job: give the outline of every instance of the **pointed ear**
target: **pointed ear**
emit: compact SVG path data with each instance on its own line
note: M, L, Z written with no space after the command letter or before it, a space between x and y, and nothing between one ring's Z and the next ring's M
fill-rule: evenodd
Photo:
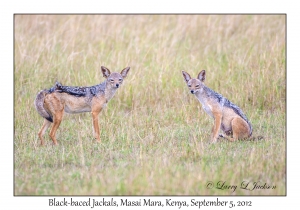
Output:
M186 82L187 83L191 78L189 74L187 72L183 71L182 72L183 76Z
M62 86L62 84L60 82L56 81L55 86L57 88L61 88Z
M202 70L198 75L198 79L202 82L206 81L205 80L205 73L206 75L205 70Z
M108 78L110 75L111 74L109 69L103 66L101 66L102 74L103 72L103 77Z
M126 77L128 72L129 72L130 68L131 67L127 67L123 69L120 74L121 74L124 79Z

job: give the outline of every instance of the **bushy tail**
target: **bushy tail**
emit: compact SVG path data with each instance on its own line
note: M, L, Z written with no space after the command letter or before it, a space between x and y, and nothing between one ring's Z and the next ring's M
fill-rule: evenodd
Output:
M38 113L44 118L51 122L53 122L53 119L51 115L45 110L44 106L44 102L45 96L48 91L47 90L43 90L38 93L34 102L35 107Z
M253 136L247 139L247 140L251 141L264 140L264 137L262 136L254 136L256 137Z
M252 136L253 128L252 129L252 125L248 120L248 124L250 128L250 136Z

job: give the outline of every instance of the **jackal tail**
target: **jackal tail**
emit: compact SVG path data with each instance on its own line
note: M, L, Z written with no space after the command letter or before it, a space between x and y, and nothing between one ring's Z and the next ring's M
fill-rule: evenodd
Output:
M45 110L44 106L44 102L45 96L47 92L46 88L45 90L43 90L38 93L34 102L35 107L38 113L44 118L51 122L53 122L53 119L51 115Z
M263 137L265 136L251 136L247 138L240 139L238 140L247 141L258 141L266 139ZM227 136L223 134L219 134L219 137L223 138L228 139L228 136Z
M251 141L257 141L262 140L265 138L262 136L252 136L246 140Z

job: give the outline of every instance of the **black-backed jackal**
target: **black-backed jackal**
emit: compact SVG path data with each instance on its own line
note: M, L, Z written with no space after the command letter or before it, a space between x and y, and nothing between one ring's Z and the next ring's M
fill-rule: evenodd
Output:
M55 135L58 128L62 120L64 112L75 114L73 113L91 112L93 123L93 130L94 136L99 143L100 141L100 134L98 122L98 115L108 102L114 95L116 91L120 86L129 71L130 67L125 68L119 73L116 72L112 73L105 67L101 66L101 68L103 75L106 79L105 81L97 85L89 87L81 87L63 86L58 82L54 87L40 91L37 95L34 104L39 114L44 118L44 122L38 134L42 145L44 144L44 135L49 126L53 123L52 127L49 134L55 146L57 142Z
M232 141L239 139L244 139L250 137L252 134L252 126L245 115L239 107L231 102L220 94L212 90L204 85L205 75L205 70L202 70L198 75L197 79L192 79L188 73L184 71L182 71L183 76L186 82L191 93L195 95L202 105L203 108L207 114L211 116L214 120L214 125L212 131L211 140L212 144L216 142L219 136L219 132L220 128L227 136L221 135L220 136Z

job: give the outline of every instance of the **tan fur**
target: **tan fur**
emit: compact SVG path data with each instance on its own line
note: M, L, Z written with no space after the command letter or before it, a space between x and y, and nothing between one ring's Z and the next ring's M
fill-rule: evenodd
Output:
M196 94L195 95L202 105L203 108L209 116L210 115L214 120L214 125L212 129L211 142L215 143L219 136L220 129L223 130L226 136L220 135L222 137L224 137L230 141L234 141L250 137L252 133L252 126L238 106L237 106L221 95L215 92L204 85L205 75L205 69L198 74L198 79L192 79L188 73L183 71L183 76L192 94Z
M97 142L101 142L100 137L100 132L98 120L98 115L106 105L110 99L114 96L116 89L122 84L123 78L125 78L130 68L128 67L123 69L121 73L111 73L106 67L101 67L103 75L106 79L107 78L106 82L100 84L100 86L92 86L92 88L96 87L94 95L90 94L90 87L86 87L87 89L87 94L81 97L70 94L69 89L72 90L73 87L64 86L69 88L65 92L61 91L47 92L46 90L40 92L35 100L35 104L38 111L45 119L43 124L38 134L42 145L44 145L44 134L51 124L50 120L53 118L53 125L50 131L49 135L55 145L57 144L56 133L59 126L63 118L64 112L72 114L74 113L91 112L92 117L93 131L94 136Z

